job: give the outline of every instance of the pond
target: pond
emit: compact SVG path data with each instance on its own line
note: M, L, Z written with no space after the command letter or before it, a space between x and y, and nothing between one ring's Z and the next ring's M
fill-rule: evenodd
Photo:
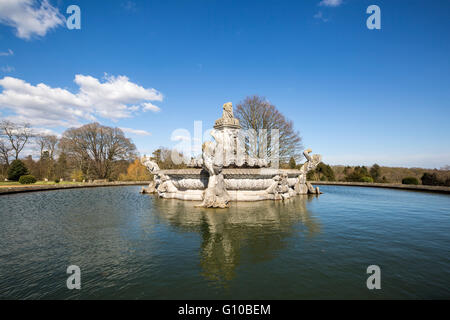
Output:
M383 299L450 298L450 196L437 194L386 189L334 186L320 187L324 194L318 197L299 196L287 201L266 201L246 203L233 203L229 209L212 209L194 208L195 203L160 199L152 195L139 195L139 186L62 190L0 196L0 299L285 299ZM368 265L378 265L381 269L381 290L368 290L366 285ZM81 290L69 290L66 286L68 265L78 265L81 270Z

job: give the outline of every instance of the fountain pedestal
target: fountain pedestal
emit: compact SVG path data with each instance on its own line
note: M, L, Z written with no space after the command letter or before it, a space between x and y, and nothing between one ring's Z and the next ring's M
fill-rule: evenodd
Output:
M227 207L231 201L284 200L299 194L319 193L318 188L314 189L306 180L307 171L313 170L321 161L321 155L310 155L311 149L306 150L304 154L307 160L299 170L292 170L272 168L268 168L269 162L265 159L249 157L245 152L245 147L241 138L241 127L238 119L234 118L231 103L225 103L223 107L223 116L216 121L211 134L215 141L205 142L202 147L202 159L192 160L190 169L161 170L156 163L148 157L144 157L140 160L154 176L154 181L149 187L148 191L154 190L161 198L201 201L200 207Z

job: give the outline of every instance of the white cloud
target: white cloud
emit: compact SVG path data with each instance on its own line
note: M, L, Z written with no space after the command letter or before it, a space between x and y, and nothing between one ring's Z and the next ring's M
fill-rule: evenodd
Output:
M324 17L322 11L317 12L313 17L316 19L319 19L323 21L323 22L327 22L328 20L328 19Z
M136 106L128 106L132 104L140 103L143 108L151 101L162 101L163 97L161 93L152 88L148 89L131 82L126 76L119 76L117 77L105 75L105 82L101 83L98 79L90 76L75 75L75 83L80 86L80 92L78 96L83 100L94 106L96 113L105 118L116 119L130 117L131 112L136 111Z
M162 101L163 95L153 88L147 89L132 82L125 76L106 76L105 81L102 82L92 76L76 75L74 81L80 87L77 94L61 88L54 88L42 83L34 85L28 83L23 80L11 77L0 78L0 86L4 88L0 95L0 109L7 109L13 113L8 117L11 121L22 122L29 122L34 126L53 127L60 126L64 127L77 126L86 121L95 121L97 116L115 121L119 119L132 117L135 112L151 101Z
M58 9L52 6L47 0L43 0L40 4L35 0L0 0L0 23L13 27L15 30L17 37L24 39L30 39L33 35L41 36L45 36L48 31L63 25L65 21L65 17L60 13Z
M338 7L337 6L341 5L343 1L341 0L322 0L319 4L319 6Z
M0 56L10 56L14 55L14 53L11 49L7 49L9 50L5 52L0 52Z
M126 133L129 133L142 136L149 136L152 134L149 132L144 130L128 128L120 127L120 129Z
M50 129L46 128L33 128L33 133L37 135L54 135L58 137L59 139L61 136L61 134Z
M151 103L143 103L142 106L143 108L142 109L144 112L147 111L159 112L160 110L160 108L156 106Z
M9 73L14 71L15 69L14 67L7 65L2 67L1 66L1 71L5 73Z

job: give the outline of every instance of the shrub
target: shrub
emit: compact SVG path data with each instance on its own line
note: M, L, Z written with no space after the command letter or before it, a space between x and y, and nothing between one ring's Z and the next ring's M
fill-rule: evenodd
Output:
M368 181L363 181L363 178L368 177L370 177L366 167L365 166L359 167L361 166L358 166L354 168L352 172L347 174L345 178L346 181L351 182L366 182ZM373 182L373 178L372 181L370 182ZM346 171L349 172L349 171L350 170Z
M19 183L22 184L32 184L36 183L37 180L36 179L33 175L24 175L19 178Z
M430 185L435 186L442 185L443 183L443 182L439 180L436 174L437 173L432 173L432 174L425 172L421 178L423 186L424 185Z
M136 159L128 166L126 174L120 174L119 176L119 180L124 181L147 181L152 180L152 176L146 167L140 163L139 159Z
M75 179L78 182L82 182L85 178L85 177L82 170L76 169L72 172L71 177L71 179Z
M60 181L60 180L56 178L54 181L55 183L59 183Z
M11 164L9 168L7 173L8 175L8 180L14 181L18 181L21 176L26 175L28 174L28 170L25 165L21 160L14 160Z
M373 183L374 181L372 177L368 176L365 176L361 178L360 181L361 182L369 183Z
M402 179L402 184L407 184L418 185L419 183L418 179L414 177L404 177L406 178Z

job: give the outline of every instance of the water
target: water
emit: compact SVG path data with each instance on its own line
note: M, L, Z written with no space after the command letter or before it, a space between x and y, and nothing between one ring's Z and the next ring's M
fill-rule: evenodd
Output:
M208 209L194 208L194 203L159 199L151 195L139 195L139 186L64 190L0 196L0 299L68 299L72 298L161 299L309 299L317 298L362 299L397 298L401 299L434 298L450 298L450 199L448 195L370 188L322 186L324 194L319 197L300 196L285 202L268 201L234 204L228 209ZM381 267L381 290L368 290L366 268L373 263ZM81 290L68 290L66 269L70 264L81 267Z

